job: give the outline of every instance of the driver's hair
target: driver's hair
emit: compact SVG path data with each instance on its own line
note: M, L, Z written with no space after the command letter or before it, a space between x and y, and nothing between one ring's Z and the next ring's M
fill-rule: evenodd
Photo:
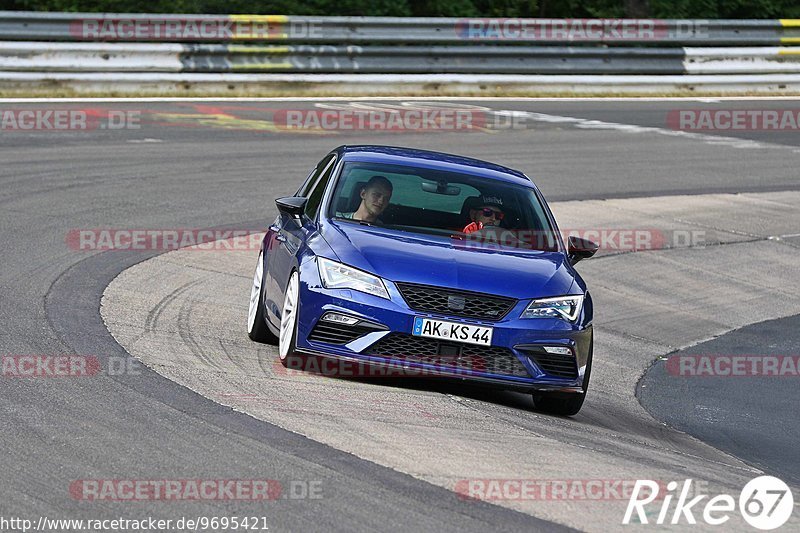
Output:
M367 190L379 186L383 186L389 189L391 193L393 190L393 186L390 180L384 176L380 175L373 175L369 180L364 186L362 190L366 191Z

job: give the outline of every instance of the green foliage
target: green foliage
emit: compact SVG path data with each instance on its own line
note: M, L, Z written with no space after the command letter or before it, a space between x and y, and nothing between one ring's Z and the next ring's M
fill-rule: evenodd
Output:
M478 16L487 17L515 17L534 18L538 16L539 2L535 0L474 0L469 4L473 4ZM467 15L456 15L459 16L469 16Z
M701 19L732 18L762 19L767 18L800 18L800 2L796 0L336 0L54 0L0 0L0 10L91 12L187 13L243 13L262 14L356 16L527 17L580 18L614 18L626 16L632 8L641 9L651 18L697 18Z

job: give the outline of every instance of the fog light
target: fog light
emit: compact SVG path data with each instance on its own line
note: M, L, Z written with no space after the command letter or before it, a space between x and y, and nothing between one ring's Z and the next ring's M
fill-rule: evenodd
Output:
M543 346L544 349L547 353L563 355L573 355L571 348L562 346Z
M347 325L353 325L359 322L359 319L342 314L333 312L328 312L320 319L327 322L337 323Z

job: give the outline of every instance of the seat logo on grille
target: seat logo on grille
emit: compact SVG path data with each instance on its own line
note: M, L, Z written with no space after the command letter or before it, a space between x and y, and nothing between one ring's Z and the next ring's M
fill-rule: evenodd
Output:
M450 295L448 298L448 309L455 311L464 311L466 301L464 297Z

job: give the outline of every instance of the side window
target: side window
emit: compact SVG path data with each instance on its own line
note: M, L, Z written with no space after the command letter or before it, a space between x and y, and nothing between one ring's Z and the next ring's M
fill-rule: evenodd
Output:
M306 204L305 213L309 218L314 218L316 215L322 200L323 195L327 185L331 178L333 169L335 167L336 159L333 155L325 165L316 181L308 194L308 200Z
M307 196L321 173L334 156L333 154L329 154L318 163L295 194L295 196L300 197Z

